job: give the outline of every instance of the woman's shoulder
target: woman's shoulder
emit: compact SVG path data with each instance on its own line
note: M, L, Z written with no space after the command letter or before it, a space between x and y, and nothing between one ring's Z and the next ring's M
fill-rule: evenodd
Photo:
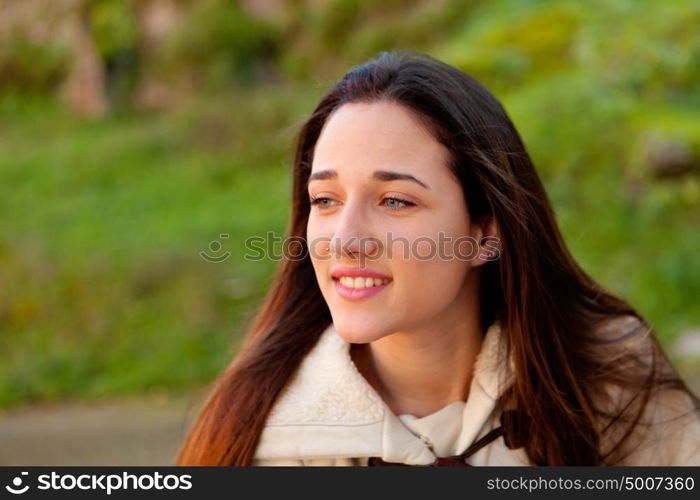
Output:
M652 340L653 330L647 321L641 317L633 314L621 314L606 317L601 320L594 326L592 334L593 340L604 345L615 346L619 348L612 351L620 353L620 348L628 351L634 349L642 349L648 346L649 341Z
M644 318L631 314L610 316L599 322L593 329L589 339L593 357L604 372L615 378L614 374L629 375L640 375L644 373L649 373L652 369L661 370L666 374L670 374L671 366L655 336L653 328Z
M634 315L623 315L606 319L596 330L596 347L599 364L598 376L603 382L595 387L597 409L600 414L601 431L608 445L613 448L628 433L625 445L616 449L614 463L621 465L700 465L700 412L697 401L689 391L675 370L656 339L652 327L644 319Z
M680 465L700 465L700 411L692 396L686 391L676 388L658 388L651 393L647 404L637 424L633 427L629 442L624 448L624 454L615 462L619 465L675 466Z

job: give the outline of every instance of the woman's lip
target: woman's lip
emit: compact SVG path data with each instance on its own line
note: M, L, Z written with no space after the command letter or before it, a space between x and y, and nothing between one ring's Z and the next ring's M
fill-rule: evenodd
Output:
M339 267L332 270L330 274L333 279L337 279L341 277L346 276L354 278L359 277L367 277L374 278L392 280L391 276L368 269L364 269L359 267Z
M354 301L363 300L379 293L388 287L393 282L391 281L384 285L360 288L353 288L347 287L340 283L340 279L333 279L334 286L337 293L342 297L348 300Z

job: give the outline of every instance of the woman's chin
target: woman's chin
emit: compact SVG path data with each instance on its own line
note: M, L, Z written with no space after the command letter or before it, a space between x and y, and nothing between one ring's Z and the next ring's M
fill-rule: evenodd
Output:
M366 324L361 326L350 324L346 324L342 323L338 324L333 323L339 336L346 341L350 343L359 344L369 343L379 339L386 335L387 333L383 328L369 328Z

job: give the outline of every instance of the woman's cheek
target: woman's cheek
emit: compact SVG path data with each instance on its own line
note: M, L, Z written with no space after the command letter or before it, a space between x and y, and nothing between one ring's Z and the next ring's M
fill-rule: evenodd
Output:
M313 218L310 218L307 224L306 237L307 246L311 252L313 246L315 245L317 251L322 249L322 246L319 242L323 234L323 227L314 221Z
M466 265L458 261L442 260L438 258L424 261L416 260L404 262L400 271L395 276L395 281L400 287L401 300L406 304L406 311L412 314L423 315L437 312L451 303L458 294L463 284L466 273Z

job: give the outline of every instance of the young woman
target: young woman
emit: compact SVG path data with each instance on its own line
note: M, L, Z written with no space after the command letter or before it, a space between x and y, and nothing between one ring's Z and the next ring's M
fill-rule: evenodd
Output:
M545 191L515 127L496 98L473 78L435 59L415 53L386 53L350 71L325 95L300 132L295 159L290 234L294 239L241 352L219 380L182 448L179 465L700 465L700 403L674 371L646 322L629 304L600 287L578 266L565 246Z

